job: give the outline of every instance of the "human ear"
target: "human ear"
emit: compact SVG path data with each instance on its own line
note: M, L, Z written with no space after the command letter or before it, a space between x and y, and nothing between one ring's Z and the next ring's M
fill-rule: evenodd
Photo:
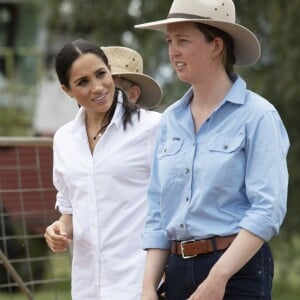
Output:
M134 103L137 103L140 97L141 93L141 88L137 85L133 85L133 86L129 88L126 92L127 95L130 101Z
M62 90L68 95L72 98L74 98L72 93L70 89L64 85L61 85Z
M216 37L213 41L213 52L217 55L221 53L223 51L224 43L222 39L218 37Z

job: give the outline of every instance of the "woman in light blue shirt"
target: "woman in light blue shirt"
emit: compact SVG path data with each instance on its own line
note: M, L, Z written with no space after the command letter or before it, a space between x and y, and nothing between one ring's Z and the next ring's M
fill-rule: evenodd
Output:
M148 251L142 300L158 299L155 290L164 271L165 273L166 298L172 300L195 299L216 300L227 299L234 300L271 299L273 271L273 258L267 242L278 233L286 212L288 176L286 157L289 146L288 136L278 113L271 103L247 88L245 81L234 72L234 65L244 66L255 63L260 55L260 45L254 34L246 28L235 23L235 8L232 1L184 0L174 0L167 19L135 26L165 32L168 45L170 60L180 80L189 83L191 87L182 98L169 107L162 117L148 193L149 213L143 236L144 249Z

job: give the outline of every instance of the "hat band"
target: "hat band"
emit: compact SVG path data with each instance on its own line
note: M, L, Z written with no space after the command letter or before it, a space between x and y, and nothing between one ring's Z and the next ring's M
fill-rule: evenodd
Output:
M169 18L178 18L195 19L212 19L209 17L205 17L197 15L181 13L171 13L166 17Z

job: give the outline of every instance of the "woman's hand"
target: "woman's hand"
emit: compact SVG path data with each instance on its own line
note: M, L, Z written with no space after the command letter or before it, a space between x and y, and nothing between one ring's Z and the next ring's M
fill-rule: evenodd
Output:
M196 290L187 300L222 300L224 296L226 287L228 280L246 264L257 252L262 246L264 242L262 239L249 232L244 229L241 229L237 236L228 248L216 263L213 267L209 273L208 277L200 284Z
M225 293L225 289L227 281L225 280L219 280L209 275L198 287L196 290L187 300L223 300L224 295Z
M67 236L66 230L66 226L63 222L59 221L55 221L55 222L48 226L46 229L44 236L47 243L50 249L54 252L65 252L69 247L71 243L71 241Z
M142 295L141 300L159 300L158 291L157 293L157 288L162 279L163 272L166 261L169 254L169 250L159 249L147 249L147 256L144 277Z
M149 290L144 289L142 293L142 295L141 300L159 300L157 292L155 289Z

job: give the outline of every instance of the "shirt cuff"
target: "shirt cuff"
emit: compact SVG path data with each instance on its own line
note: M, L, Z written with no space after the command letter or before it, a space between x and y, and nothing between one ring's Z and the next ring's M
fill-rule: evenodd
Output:
M171 248L171 243L166 237L163 232L154 232L156 233L150 232L146 232L142 235L143 241L143 248L144 250L149 249L165 249L167 250Z

